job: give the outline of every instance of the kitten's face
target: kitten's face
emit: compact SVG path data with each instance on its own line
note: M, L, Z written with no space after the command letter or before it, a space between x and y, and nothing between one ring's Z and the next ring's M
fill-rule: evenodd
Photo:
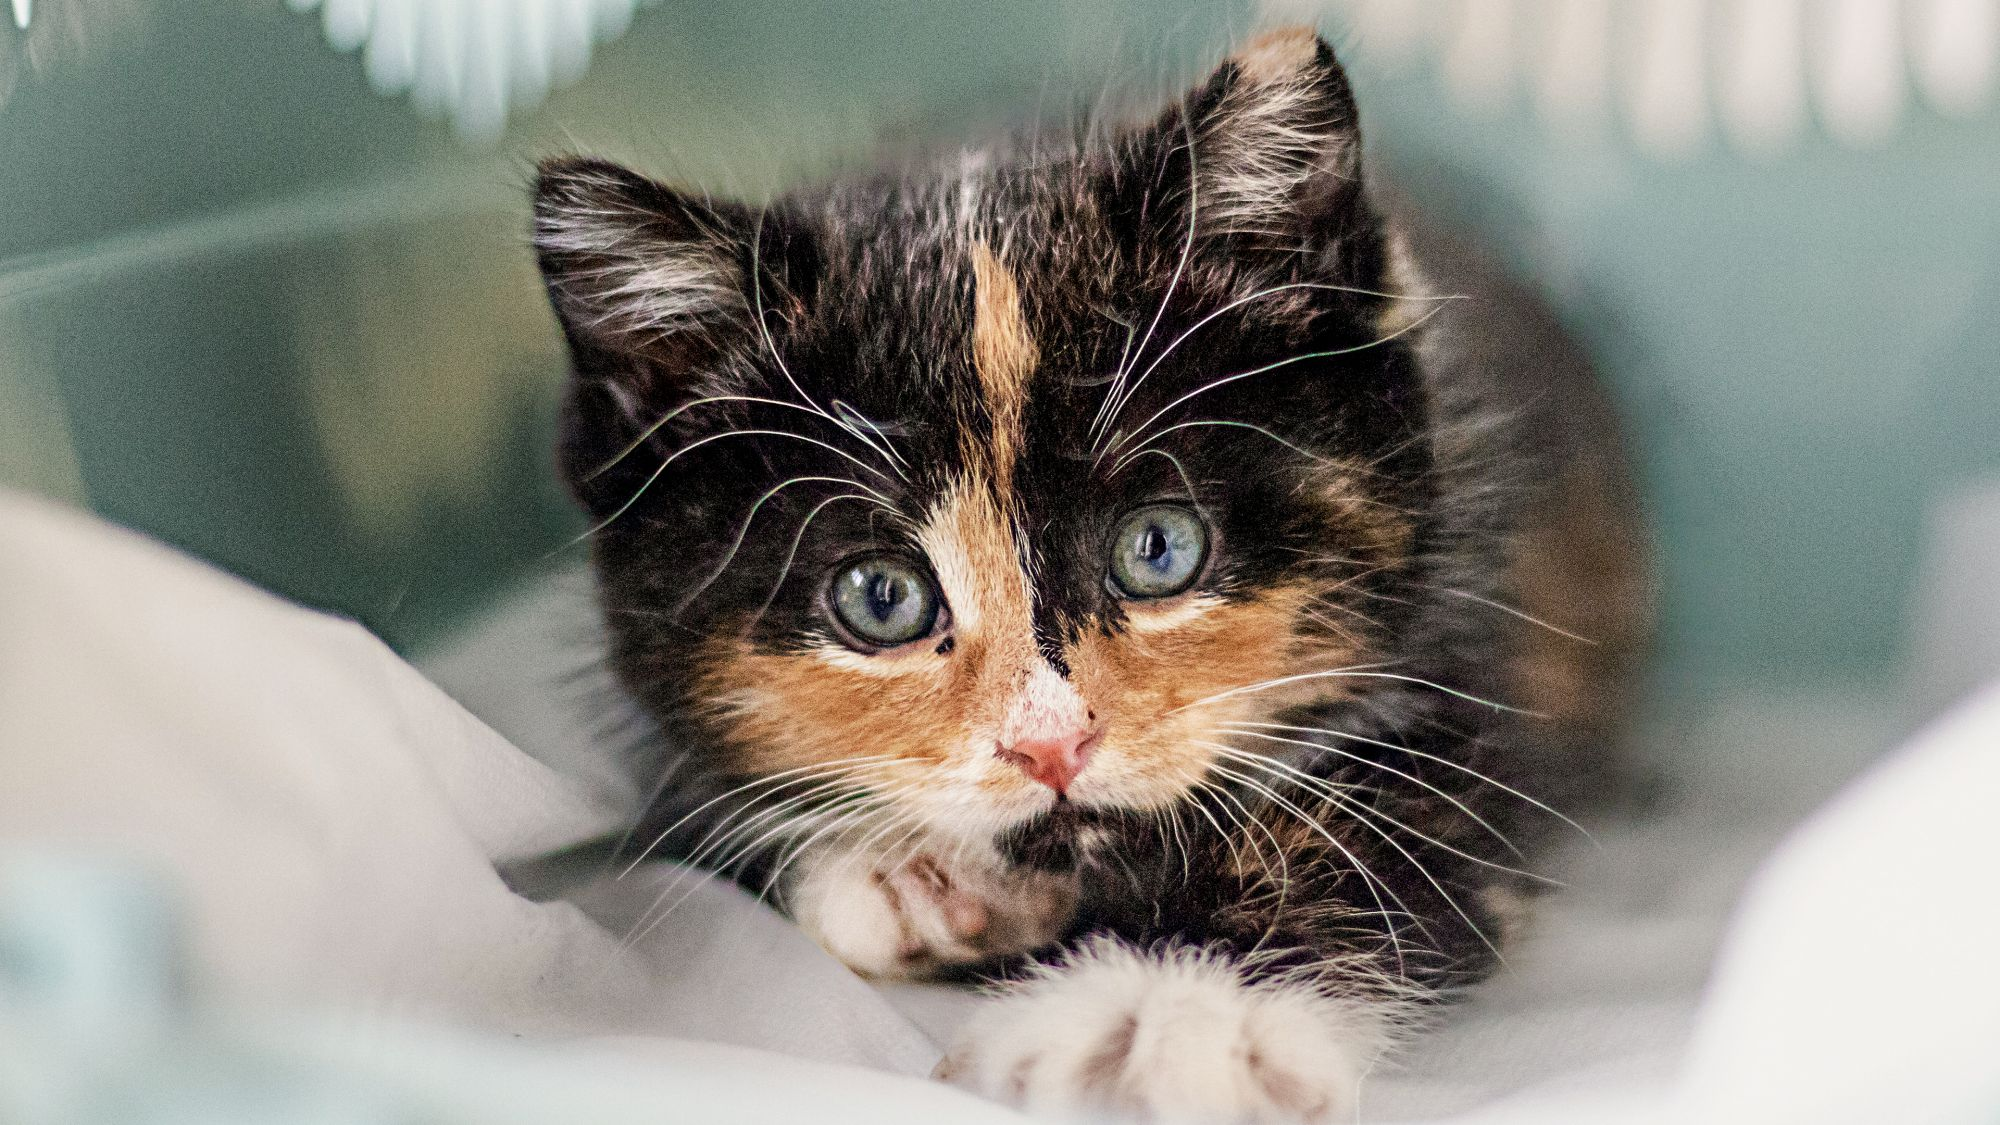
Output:
M543 170L537 244L578 365L564 454L575 489L597 518L596 554L620 672L641 698L715 742L714 765L733 774L845 780L903 815L899 823L965 838L1065 830L1080 810L1158 810L1226 771L1239 724L1338 693L1353 679L1320 674L1366 663L1394 622L1370 591L1412 555L1423 501L1423 410L1401 304L1386 299L1384 235L1360 191L1352 101L1329 52L1308 34L1263 39L1151 128L1098 148L1013 163L969 159L932 177L852 184L757 211L689 200L609 165L571 161Z

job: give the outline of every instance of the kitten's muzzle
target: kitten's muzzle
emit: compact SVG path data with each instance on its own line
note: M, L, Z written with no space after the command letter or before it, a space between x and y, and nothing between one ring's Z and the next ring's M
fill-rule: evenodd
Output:
M1059 673L1045 658L1036 657L1012 694L997 733L995 756L1019 769L1030 778L1063 795L1087 764L1104 731L1095 711L1063 673Z

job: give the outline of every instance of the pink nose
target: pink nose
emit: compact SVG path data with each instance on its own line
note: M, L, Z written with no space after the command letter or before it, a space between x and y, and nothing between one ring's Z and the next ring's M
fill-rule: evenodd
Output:
M1010 746L999 746L996 751L998 757L1018 768L1030 778L1063 794L1086 765L1099 739L1098 733L1079 729L1058 737L1021 739Z

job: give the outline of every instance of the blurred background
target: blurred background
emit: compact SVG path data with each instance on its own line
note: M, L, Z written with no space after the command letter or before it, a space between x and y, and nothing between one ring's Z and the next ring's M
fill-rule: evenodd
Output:
M1327 30L1355 74L1375 156L1408 195L1474 235L1546 294L1608 372L1655 519L1665 581L1660 696L1739 689L1871 694L1926 678L1927 657L1911 626L1937 554L2000 459L2000 3L1977 0L1391 0L1270 4L1121 0L733 0L174 0L12 0L0 16L0 483L66 500L157 536L303 602L354 616L414 653L552 565L581 526L554 482L549 445L564 361L526 249L526 180L535 157L584 149L724 193L754 198L891 152L1069 114L1112 91L1165 94L1261 22L1305 19ZM1919 683L1933 697L1966 685Z

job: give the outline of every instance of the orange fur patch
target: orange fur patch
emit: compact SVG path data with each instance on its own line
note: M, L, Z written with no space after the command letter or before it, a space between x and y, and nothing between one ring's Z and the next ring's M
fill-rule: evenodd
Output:
M1575 463L1557 480L1550 497L1530 512L1519 533L1505 591L1517 609L1549 626L1518 622L1514 626L1518 641L1511 667L1514 696L1520 705L1575 729L1594 732L1610 728L1626 710L1633 672L1650 632L1653 595L1645 543L1628 500L1607 490L1605 467L1586 460Z
M1324 471L1321 498L1340 527L1340 538L1348 545L1348 554L1386 565L1400 562L1408 557L1414 544L1416 520L1412 514L1376 498L1365 484L1367 468L1335 464Z
M1157 631L1132 628L1111 637L1089 629L1066 654L1076 686L1106 722L1106 735L1096 757L1075 786L1074 796L1087 803L1113 803L1143 808L1168 805L1200 780L1217 754L1203 743L1237 743L1221 725L1227 721L1271 715L1304 699L1338 694L1338 681L1308 680L1273 688L1230 695L1236 689L1351 662L1351 654L1330 642L1306 640L1297 630L1301 609L1311 597L1305 588L1281 588L1247 601L1214 604L1182 623ZM1174 612L1171 607L1134 607L1134 614Z
M980 579L989 600L947 655L926 647L874 656L757 652L742 644L711 652L706 690L752 771L775 772L880 755L892 760L851 775L920 807L951 811L960 826L993 829L1046 807L1049 793L994 756L998 724L1011 698L1040 660L1024 610L999 583ZM1280 589L1241 603L1216 603L1159 632L1131 629L1110 637L1091 629L1065 651L1075 686L1099 717L1105 737L1070 795L1084 804L1139 808L1170 806L1201 780L1218 755L1208 743L1237 743L1223 723L1272 715L1301 702L1340 694L1338 680L1309 679L1269 689L1225 695L1248 684L1340 667L1357 659L1354 650L1338 642L1301 636L1295 627L1309 590ZM975 527L988 518L973 501L954 517ZM969 545L968 558L991 549Z
M1409 332L1441 307L1439 302L1430 295L1429 285L1409 248L1407 240L1399 229L1391 228L1388 233L1387 275L1384 288L1395 297L1386 302L1376 325L1378 338L1391 338Z
M1273 83L1289 78L1311 63L1317 55L1317 35L1312 28L1305 26L1291 26L1269 30L1254 37L1231 59L1248 80L1262 84Z
M1040 360L1037 345L1023 313L1018 283L1012 273L984 242L973 242L971 254L975 281L975 312L972 339L973 360L994 430L990 450L994 483L1003 496L1010 487L1014 463L1022 443L1021 423L1029 378Z
M744 765L750 772L772 772L878 754L913 763L941 763L962 735L963 703L975 685L977 668L945 657L913 658L891 674L828 662L813 654L762 652L736 641L711 650L702 692L720 714L744 755Z
M1032 603L1028 579L1022 570L1011 524L999 493L976 475L952 489L917 534L953 613L960 643L989 647L1009 637L1030 652Z
M1031 784L1011 768L995 769L994 741L1008 702L1040 658L1033 639L1029 590L1014 547L1010 525L992 488L977 478L952 489L918 533L952 616L953 650L943 655L927 644L874 655L837 651L769 654L738 645L710 654L704 693L721 706L725 722L754 770L773 771L834 762L863 755L886 755L898 762L997 778L1016 790ZM913 771L886 766L873 772L923 784Z

